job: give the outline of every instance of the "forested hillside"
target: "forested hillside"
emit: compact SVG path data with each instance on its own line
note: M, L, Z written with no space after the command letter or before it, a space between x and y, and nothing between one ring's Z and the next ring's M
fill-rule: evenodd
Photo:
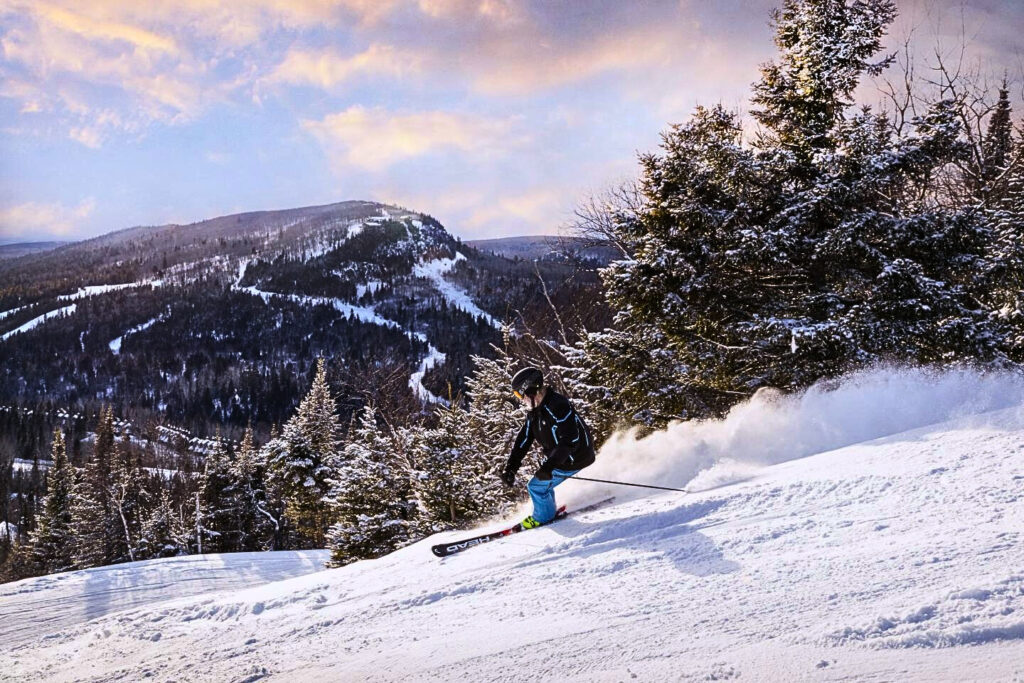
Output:
M38 402L94 414L98 405L109 403L123 416L166 421L209 436L219 427L237 435L250 421L264 434L288 415L308 381L312 360L325 356L339 383L372 385L363 375L403 369L421 376L388 399L416 410L415 398L447 397L462 392L471 354L489 354L490 345L501 341L500 322L544 315L543 286L564 303L598 284L594 269L567 262L521 262L480 253L461 244L430 217L364 202L350 202L324 207L224 217L189 226L135 228L0 265L0 342L5 360L0 375L0 403L32 407Z

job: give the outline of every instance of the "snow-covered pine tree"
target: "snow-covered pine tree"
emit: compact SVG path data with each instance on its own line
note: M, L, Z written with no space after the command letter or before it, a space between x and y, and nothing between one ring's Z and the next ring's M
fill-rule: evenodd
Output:
M313 547L323 547L330 522L330 511L326 501L332 464L337 455L341 431L335 403L327 383L324 359L318 359L316 374L310 391L301 402L297 413L285 425L280 436L267 444L268 466L284 497L286 515L301 538L300 543Z
M382 432L376 423L376 410L371 406L364 409L350 431L350 436L339 458L339 464L331 481L330 501L336 521L327 532L327 543L332 552L332 563L337 567L358 559L379 557L410 542L415 526L415 504L411 502L410 469L390 436Z
M234 533L234 522L229 491L235 484L232 457L228 444L218 433L215 439L216 445L211 453L207 455L199 485L200 503L199 509L201 517L199 525L204 553L229 552L238 550Z
M136 545L135 559L139 560L178 556L190 553L193 545L191 541L194 533L190 533L183 522L180 509L176 509L173 503L170 490L164 487L156 504L148 513L141 526L140 537Z
M558 368L575 404L593 430L595 441L599 444L618 428L628 426L656 427L674 419L705 416L713 412L686 378L687 367L666 343L664 334L652 326L636 322L626 314L616 316L616 327L584 335L574 346L562 348L567 364Z
M267 443L256 452L257 471L262 475L263 495L262 508L268 518L274 521L270 524L273 528L270 543L270 550L280 550L288 548L288 539L291 535L289 519L285 513L285 484L281 477L275 476L271 462L283 447L280 443L280 433L277 425L272 425Z
M860 0L850 3L845 0L784 0L781 8L772 12L778 58L761 67L761 78L755 85L752 99L754 116L765 127L763 145L794 155L798 168L810 162L815 150L833 148L832 132L842 119L863 73L877 74L892 61L892 57L871 61L880 50L887 26L896 16L896 6L892 0Z
M620 216L614 224L622 242L631 246L632 258L614 262L601 272L607 300L615 311L614 329L589 335L581 346L595 355L577 366L594 368L586 372L595 386L607 386L618 393L629 419L654 426L674 418L702 416L722 409L750 391L749 378L735 371L760 351L749 330L753 315L776 316L780 294L800 282L792 234L765 219L783 212L783 193L776 188L785 187L775 164L763 161L741 144L739 121L723 108L699 108L687 123L674 126L663 137L663 156L641 156L643 203L636 214Z
M229 512L229 525L234 547L239 551L254 551L267 549L273 546L274 533L279 527L278 519L268 509L263 481L264 477L258 451L255 446L251 424L244 433L242 441L231 466L231 484L222 492L226 499L226 508Z
M468 403L467 418L463 425L468 442L476 445L476 459L480 461L476 466L484 472L501 473L511 450L512 441L524 420L523 413L511 395L511 379L517 368L508 353L511 328L507 326L504 331L505 346L494 348L497 356L493 359L471 355L472 370L466 381ZM491 490L499 497L492 503L496 512L503 500L510 503L520 498L523 492L519 489L505 489L498 487Z
M411 433L415 467L413 478L416 495L423 514L424 531L433 531L451 527L466 521L483 518L500 510L507 500L499 476L504 460L498 460L487 453L487 445L477 440L469 426L469 414L454 400L450 406L440 406L435 409L437 424L433 429L418 429Z
M995 107L989 119L985 136L982 142L983 166L983 174L982 199L989 208L995 207L1006 194L1009 172L1014 163L1012 109L1009 99L1009 90L1007 82L1004 77Z
M37 519L37 528L31 539L33 560L40 573L50 573L64 571L72 567L75 544L72 521L72 505L75 495L75 473L68 460L63 432L59 428L54 432L52 444L52 464L47 473L47 492L42 504L42 509Z
M135 457L130 453L129 438L126 434L123 440L115 442L112 460L111 482L108 495L118 526L113 552L113 561L118 562L127 560L134 561L144 515L144 499L146 495L143 486L141 470Z
M72 513L76 541L75 552L75 567L86 568L106 565L114 561L114 546L118 537L116 516L110 498L112 482L112 461L115 442L113 410L109 405L101 410L95 433L92 457L85 465Z
M990 270L987 275L989 305L999 323L1004 327L1010 355L1016 362L1024 362L1024 134L1016 139L1008 159L1001 196L987 214L992 234L989 258Z
M744 146L737 117L721 108L698 109L688 122L672 127L663 137L661 154L641 156L641 204L609 222L631 255L601 271L608 301L617 312L614 329L588 336L581 346L586 358L574 360L583 379L615 390L634 418L655 424L673 418L721 412L764 385L793 390L880 359L915 363L1006 362L998 328L979 307L981 273L985 267L986 230L976 211L945 208L933 179L966 152L953 103L941 100L914 122L912 134L898 140L885 119L865 110L850 115L847 104L860 76L878 66L870 63L893 13L892 2L877 0L848 4L840 0L788 0L775 18L780 60L764 67L762 82L755 86L756 118L765 127L755 146Z

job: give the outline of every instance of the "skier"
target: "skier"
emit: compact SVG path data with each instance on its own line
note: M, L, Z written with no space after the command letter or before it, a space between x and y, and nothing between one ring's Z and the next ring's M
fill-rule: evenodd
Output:
M527 485L533 504L533 513L521 522L522 528L529 529L551 522L556 515L554 487L558 485L595 461L593 442L589 429L567 398L544 385L542 372L538 368L528 367L516 373L511 382L513 393L529 410L525 423L519 432L501 478L507 486L512 486L523 458L535 440L541 445L545 459Z

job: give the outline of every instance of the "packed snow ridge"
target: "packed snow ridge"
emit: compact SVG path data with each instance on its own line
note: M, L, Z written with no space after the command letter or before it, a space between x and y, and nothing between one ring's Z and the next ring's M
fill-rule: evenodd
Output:
M238 590L213 589L199 597L180 597L204 563L231 563L233 555L159 561L176 565L173 582L126 611L117 604L134 585L123 579L92 584L86 572L22 581L1 588L0 669L18 680L416 680L657 681L672 680L1020 680L1024 672L1024 469L1024 384L1019 376L885 370L858 375L832 391L819 387L795 398L762 393L721 420L684 424L643 439L624 434L603 449L588 476L686 486L691 494L618 491L615 504L438 561L429 545L473 532L461 531L426 539L383 558ZM599 485L569 480L558 491L570 509L608 495ZM109 600L109 611L88 607Z

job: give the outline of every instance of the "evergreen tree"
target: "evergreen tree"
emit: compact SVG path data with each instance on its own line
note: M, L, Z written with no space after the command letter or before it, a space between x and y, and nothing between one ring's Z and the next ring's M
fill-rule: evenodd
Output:
M234 469L230 451L226 441L218 434L215 440L216 444L212 453L207 456L199 486L202 542L203 552L229 552L237 550L236 539L234 532L235 523L230 492L236 484Z
M35 562L41 574L64 571L72 567L75 544L72 522L72 504L75 497L75 474L68 460L63 432L58 428L54 433L52 445L52 464L47 473L47 494L43 501L42 510L39 516L37 529L32 538L32 550Z
M141 525L144 518L144 500L146 495L143 486L141 470L135 457L131 454L127 434L122 441L115 442L110 486L108 495L117 524L117 534L113 550L114 562L136 560L136 552L141 534Z
M336 521L327 534L328 547L332 550L332 562L339 566L358 559L379 557L410 542L414 527L415 505L410 501L411 493L410 472L408 464L396 450L394 440L381 432L376 423L376 411L368 406L360 416L340 457L336 473L331 482L330 500Z
M289 547L289 538L291 534L288 519L285 513L285 485L281 477L275 476L274 470L271 464L283 447L280 441L280 435L277 425L272 425L268 442L257 452L258 471L264 473L264 494L263 511L272 522L271 550L281 550Z
M891 58L870 62L880 49L886 26L896 17L896 8L892 0L865 0L849 3L845 0L784 0L782 8L774 11L775 43L779 51L778 59L763 66L761 79L753 88L754 117L769 130L770 146L795 154L800 162L810 162L812 151L835 146L830 136L852 100L852 95L864 73L875 75L891 62Z
M415 465L413 479L419 504L424 513L425 528L429 531L443 529L471 520L483 518L500 510L504 499L503 485L498 476L505 461L488 456L482 443L476 440L468 426L469 419L466 411L454 400L451 405L436 408L437 426L431 429L415 429L410 433Z
M0 583L19 580L40 574L42 570L36 562L32 546L29 542L15 540L4 564L0 566Z
M496 460L506 458L511 448L511 441L523 421L519 406L511 397L511 380L513 372L513 361L507 351L507 342L510 329L505 328L506 344L503 348L495 347L496 357L492 360L481 356L471 356L472 369L466 380L468 402L466 427L471 434L471 438L479 444L481 456Z
M79 492L75 499L73 511L74 533L76 539L75 564L79 568L97 567L111 563L114 558L114 547L117 537L117 520L109 497L112 484L111 469L115 439L112 408L108 406L101 410L99 422L96 428L92 458L86 463Z
M989 293L988 302L1000 324L1004 327L1011 355L1017 362L1024 362L1024 136L1020 136L1013 148L1005 179L1005 188L1001 198L989 212L988 216L992 231L990 262L991 266L986 279Z
M330 520L330 511L325 499L329 489L328 480L340 441L340 425L335 403L327 384L323 358L318 360L315 378L309 392L299 405L298 412L284 426L281 436L267 444L268 464L283 493L286 513L294 528L303 539L314 547L323 547Z
M254 444L252 427L250 425L245 432L231 471L231 486L224 492L228 499L228 509L230 510L231 530L236 548L241 551L255 551L272 547L275 530L279 527L278 519L268 509L263 480L263 472L259 462L259 456Z
M165 488L160 491L160 497L153 509L147 515L141 526L140 537L136 544L138 549L135 554L135 559L139 560L178 556L189 554L192 548L191 539L194 535L180 508L176 509L169 489Z
M998 99L993 112L990 116L985 136L982 144L983 164L983 198L988 202L998 202L1006 186L1006 175L1013 159L1013 141L1012 110L1009 99L1009 90L1005 78L1000 89Z
M838 0L789 0L776 18L780 61L762 68L763 79L755 88L756 117L766 128L755 147L744 146L737 117L721 108L698 108L692 119L664 134L661 155L642 155L641 206L613 217L610 225L631 256L602 270L607 300L616 311L615 328L586 337L575 360L577 384L620 392L617 398L632 419L656 426L670 419L720 413L764 385L793 390L881 359L916 363L1005 363L1006 349L996 325L977 304L984 291L978 275L986 269L986 227L975 211L946 209L937 201L934 180L943 168L967 154L954 103L940 100L913 124L913 133L898 140L886 120L867 111L846 113L847 101L861 74L875 68L868 64L893 13L890 1L847 3Z

